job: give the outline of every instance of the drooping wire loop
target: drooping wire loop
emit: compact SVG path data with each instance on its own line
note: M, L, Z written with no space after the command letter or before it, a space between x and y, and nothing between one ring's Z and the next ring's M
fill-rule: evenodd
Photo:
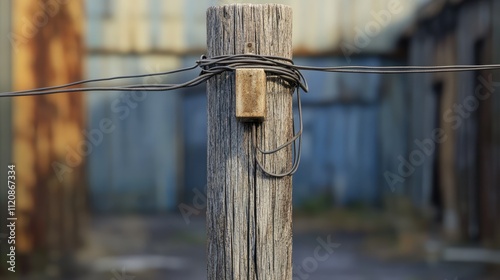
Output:
M274 177L280 178L293 175L297 171L300 164L302 145L303 124L302 113L302 109L300 95L300 90L301 89L297 88L297 98L299 121L299 131L295 134L295 122L293 117L292 119L292 123L294 135L290 140L274 149L268 151L264 151L256 145L255 149L264 155L274 154L292 145L293 152L293 156L292 165L291 169L282 173L275 173L266 169L258 158L257 154L255 154L255 159L257 164L262 171L268 175ZM298 140L298 146L296 143Z
M461 72L465 71L494 70L500 69L500 64L476 65L415 66L352 66L318 67L295 65L293 60L281 57L250 54L239 54L235 55L225 55L208 58L204 55L191 66L170 71L154 73L122 76L84 80L61 85L18 91L0 93L0 97L11 97L40 95L75 92L102 91L167 91L197 86L224 72L232 72L239 68L258 68L263 69L269 77L276 77L286 82L297 91L297 97L299 121L299 130L296 134L294 125L294 136L285 143L272 150L264 151L255 144L255 162L267 175L275 177L284 177L292 175L296 172L299 166L301 155L303 126L300 90L308 92L308 84L301 71L315 71L345 73L395 74L410 73ZM193 70L201 68L200 74L196 77L183 83L175 84L136 84L120 86L81 87L81 85L115 80L169 75ZM292 145L293 156L292 167L288 170L281 173L276 173L265 169L257 155L257 151L264 156L274 154Z

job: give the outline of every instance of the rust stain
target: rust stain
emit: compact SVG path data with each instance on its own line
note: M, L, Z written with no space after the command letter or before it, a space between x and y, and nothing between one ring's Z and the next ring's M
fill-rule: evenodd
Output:
M64 181L59 182L51 164L56 161L64 162L65 146L76 147L83 138L82 132L84 125L84 101L81 93L14 98L13 120L14 124L13 132L14 158L18 173L19 197L18 219L23 221L18 228L18 253L29 255L35 251L56 250L62 252L69 250L77 244L76 230L72 218L80 219L83 211L69 200L74 200L80 195L84 194L84 164L77 166L66 176ZM64 1L58 0L19 0L13 2L13 32L19 40L14 49L13 65L14 89L19 90L49 86L81 80L83 76L83 4L81 0Z

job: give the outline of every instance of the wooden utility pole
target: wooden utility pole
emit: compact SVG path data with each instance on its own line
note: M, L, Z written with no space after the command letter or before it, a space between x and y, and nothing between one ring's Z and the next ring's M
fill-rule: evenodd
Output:
M266 175L255 163L255 144L263 150L272 150L286 142L293 136L292 111L292 89L287 83L276 77L267 77L266 118L262 123L247 123L238 121L235 116L236 109L235 94L235 74L227 72L209 80L207 85L208 105L208 184L207 189L208 279L292 279L292 178L288 176L283 178L276 178ZM209 8L207 12L208 57L246 53L251 45L255 54L278 56L288 58L292 58L292 10L288 6L272 4L255 5L249 4L235 4ZM264 167L273 172L279 173L291 169L292 148L286 148L273 155L256 154Z

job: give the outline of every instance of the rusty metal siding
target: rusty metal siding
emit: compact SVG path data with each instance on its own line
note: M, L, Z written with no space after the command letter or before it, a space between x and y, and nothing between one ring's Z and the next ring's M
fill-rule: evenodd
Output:
M50 257L44 261L57 262L64 258L80 244L82 222L85 218L85 173L84 164L79 161L74 164L67 162L67 147L75 149L80 144L83 137L80 132L84 125L84 103L81 93L30 97L18 97L13 100L13 161L16 165L17 186L22 186L17 189L17 213L19 223L17 229L17 252L22 256L32 258L35 252L46 252ZM72 1L59 5L59 11L52 16L45 14L47 18L46 24L40 27L36 27L31 36L26 33L26 20L33 20L35 14L40 11L39 1L20 0L13 2L13 33L23 36L25 40L15 46L16 50L13 59L13 90L21 90L71 82L82 79L82 69L83 35L82 24L83 20L82 1ZM53 166L57 161L70 170L59 181Z

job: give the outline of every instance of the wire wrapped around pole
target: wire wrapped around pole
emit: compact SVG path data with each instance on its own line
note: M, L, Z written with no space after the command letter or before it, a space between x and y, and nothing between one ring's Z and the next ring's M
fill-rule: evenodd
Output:
M61 93L97 91L168 91L200 85L213 77L228 71L232 72L242 68L259 68L264 70L268 77L277 77L289 83L297 92L299 123L299 130L289 141L270 151L264 151L257 147L255 157L257 164L267 175L275 177L283 177L293 175L298 169L301 157L303 124L300 90L308 91L308 84L301 71L319 71L323 72L381 74L426 73L449 72L457 72L500 69L500 64L480 65L457 65L435 66L350 66L318 67L295 65L291 59L274 56L266 56L251 54L240 54L236 55L227 55L208 58L204 55L191 66L170 71L147 74L130 75L84 80L61 85L27 90L0 93L0 97L8 97L42 95ZM175 84L137 84L108 87L82 87L80 85L117 80L155 76L162 76L194 70L198 68L202 70L197 77L183 83ZM263 155L274 154L292 144L294 157L291 169L279 174L265 169L258 158L257 151Z

